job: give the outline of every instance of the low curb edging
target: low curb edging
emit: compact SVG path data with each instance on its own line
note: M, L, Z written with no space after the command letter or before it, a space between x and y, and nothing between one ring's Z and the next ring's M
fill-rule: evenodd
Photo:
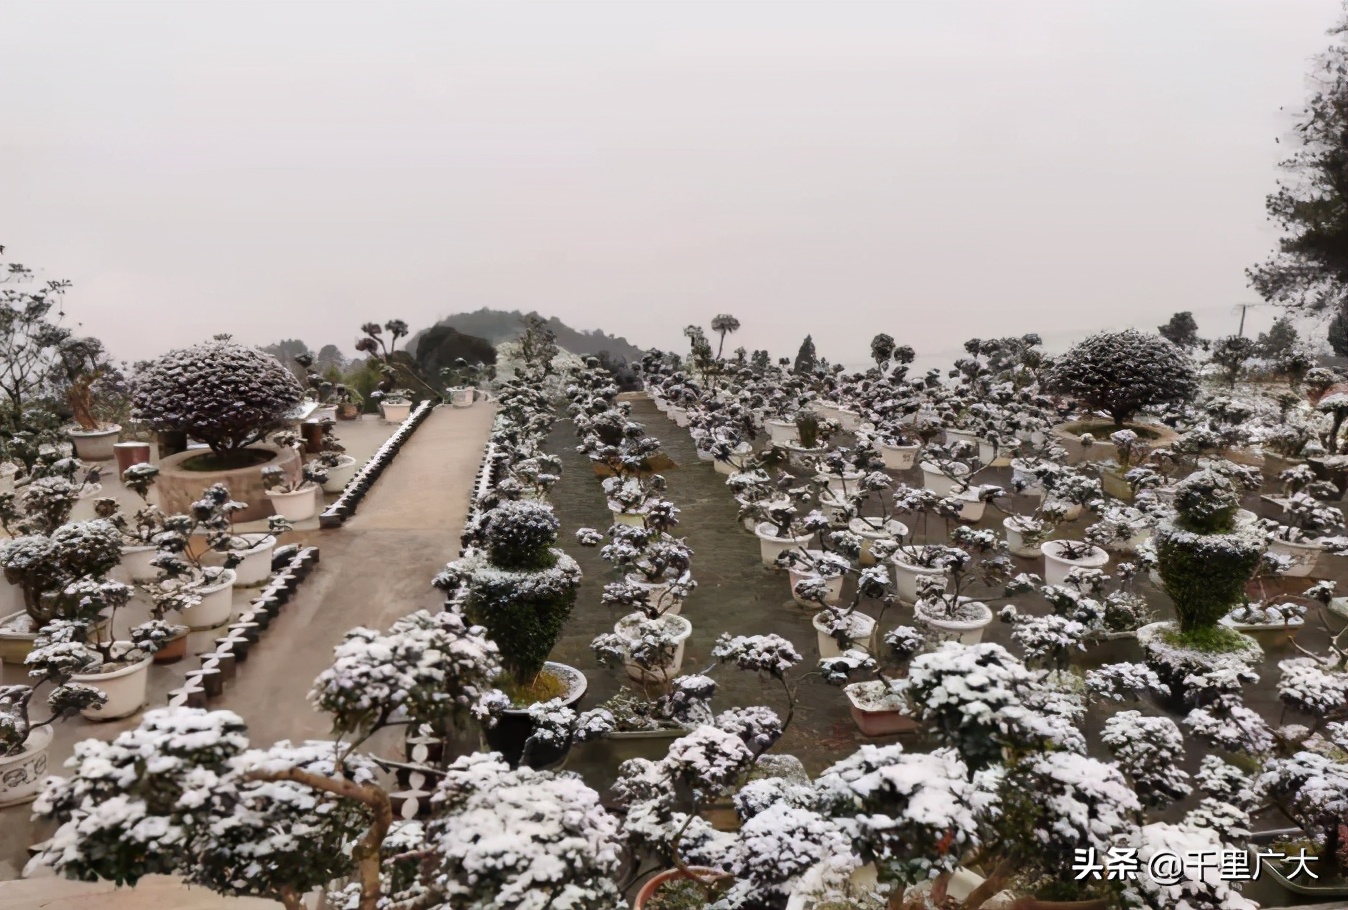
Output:
M222 694L225 683L235 677L238 664L245 661L251 646L259 641L261 634L280 613L319 561L319 548L311 546L295 549L293 556L280 553L273 563L274 573L265 588L236 619L223 626L226 635L216 639L216 651L200 655L201 667L188 673L182 686L169 693L169 706L206 707L208 700Z
M421 403L400 426L360 468L343 489L337 500L323 510L319 516L319 528L324 529L340 528L349 517L355 513L360 502L373 484L392 461L402 446L436 406L430 399Z

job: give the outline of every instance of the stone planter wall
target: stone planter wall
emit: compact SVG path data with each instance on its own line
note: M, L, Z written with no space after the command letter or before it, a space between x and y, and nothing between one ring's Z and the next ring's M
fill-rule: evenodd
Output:
M225 484L234 500L248 504L248 508L234 515L234 521L241 523L265 519L274 514L270 501L266 497L262 477L263 467L278 466L294 481L299 481L302 466L298 451L266 443L260 443L248 448L271 451L276 457L266 462L243 468L221 471L192 471L181 468L183 462L210 451L206 449L190 450L163 458L159 464L160 472L156 482L160 508L167 514L187 513L192 503L200 499L204 490L217 483Z

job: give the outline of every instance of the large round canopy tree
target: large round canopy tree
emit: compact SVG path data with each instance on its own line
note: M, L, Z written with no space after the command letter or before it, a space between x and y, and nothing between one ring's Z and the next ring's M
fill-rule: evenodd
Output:
M256 348L235 343L224 335L189 348L172 351L145 367L136 377L133 395L134 416L158 432L177 431L206 445L210 451L190 450L161 459L158 483L162 507L167 512L186 512L206 488L219 482L227 487L233 499L247 505L233 517L239 521L257 520L273 514L261 476L263 467L278 467L293 480L299 477L299 458L296 450L265 443L268 434L283 427L303 398L303 389L292 373L274 357Z
M1160 336L1130 329L1119 332L1102 332L1087 338L1058 359L1045 377L1045 384L1050 390L1074 397L1093 410L1105 412L1120 427L1145 407L1180 403L1194 398L1198 391L1197 373L1189 357L1178 347Z

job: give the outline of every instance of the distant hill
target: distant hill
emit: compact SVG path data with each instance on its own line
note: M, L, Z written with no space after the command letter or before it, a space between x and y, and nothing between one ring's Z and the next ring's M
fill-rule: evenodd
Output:
M452 315L436 322L437 327L450 327L462 333L486 340L494 345L517 338L522 329L521 321L527 315L518 311L506 311L485 308L472 312ZM596 354L607 351L611 356L623 358L635 364L646 352L621 337L613 337L600 330L587 331L574 329L561 322L558 318L552 317L546 321L557 337L557 345L574 354ZM414 353L426 331L417 333L409 342L407 348Z

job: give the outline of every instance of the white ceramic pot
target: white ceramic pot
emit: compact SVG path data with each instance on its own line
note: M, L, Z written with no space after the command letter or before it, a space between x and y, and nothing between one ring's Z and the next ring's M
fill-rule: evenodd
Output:
M925 576L937 576L946 575L947 571L944 567L938 568L930 568L916 565L907 561L904 553L900 550L890 559L895 569L895 587L897 596L902 602L911 604L916 602L918 598L917 584L919 579Z
M1011 459L1005 446L995 447L990 441L979 439L978 441L980 462L986 466L1001 467L1010 465Z
M856 492L859 483L864 476L858 472L849 472L840 476L831 474L825 475L827 489L833 496L835 500L841 500L850 493Z
M780 445L786 443L798 444L799 440L797 424L793 421L787 421L771 418L765 421L765 426L773 444Z
M470 407L474 404L475 396L474 388L459 388L451 391L451 403L453 407L460 408L466 408Z
M412 406L411 402L397 403L380 403L380 411L384 420L393 423L401 423L407 419L410 414Z
M818 574L802 566L800 569L793 567L788 570L790 588L793 600L799 605L807 607L818 607L817 603L803 598L796 593L796 583ZM837 604L841 597L843 586L843 578L841 574L834 577L826 577L828 593L825 597L825 604L831 606ZM806 550L807 554L817 559L823 555L821 551L813 550Z
M922 462L921 467L923 474L925 488L941 497L953 495L958 485L957 480L961 480L969 475L971 469L966 465L959 463L952 463L947 466L954 477L948 476L935 464L931 462Z
M848 529L862 538L859 560L860 565L873 565L877 562L871 551L871 544L876 541L906 537L909 529L903 523L893 519L884 522L882 527L872 523L877 520L858 517L850 520Z
M696 448L695 451L698 460L707 463L714 463L716 459L713 452L700 448Z
M1013 459L1010 463L1012 470L1012 484L1025 483L1024 495L1042 497L1047 493L1041 481L1034 472L1032 463L1021 459Z
M237 535L243 543L249 544L247 549L237 551L242 557L242 562L234 568L235 576L234 586L238 588L254 587L265 583L271 576L272 555L277 543L276 537L268 534L254 533ZM202 562L207 565L222 566L228 554L217 551L210 551L202 555Z
M777 557L783 552L790 549L804 549L811 537L807 535L796 538L780 538L775 535L775 526L768 522L761 522L755 528L755 534L760 542L760 553L763 564L770 567L775 566Z
M1010 553L1023 558L1038 558L1041 554L1041 549L1038 543L1031 544L1027 543L1022 529L1018 524L1014 515L1004 519L1002 523L1005 530L1006 539Z
M680 598L668 594L671 583L666 581L654 583L648 582L637 575L627 575L625 581L644 590L647 594L650 605L661 610L666 615L677 615L681 613L682 602Z
M859 613L851 613L848 618L853 627L849 632L849 647L867 650L871 648L876 622L872 617ZM827 615L824 611L813 616L812 624L816 631L820 658L831 658L840 656L842 652L834 638L828 634L823 622Z
M1045 558L1044 582L1050 585L1062 585L1067 575L1073 568L1102 569L1109 563L1109 553L1100 547L1092 546L1089 554L1081 559L1074 560L1068 559L1061 555L1064 541L1050 540L1041 544L1041 551Z
M956 494L961 503L957 520L968 523L976 523L981 520L986 508L986 503L980 496L980 488L975 488Z
M753 447L748 443L739 443L732 452L731 460L723 460L717 459L712 462L717 473L729 476L742 470L745 458L752 453Z
M945 441L947 445L953 444L957 442L966 442L976 447L980 444L980 438L974 433L969 431L953 429L945 429Z
M50 725L31 728L20 753L6 757L0 757L0 808L32 802L40 792L50 768L48 750L53 738L53 730Z
M0 462L0 493L13 492L15 488L15 480L18 470L18 466L8 462Z
M851 507L848 503L840 498L835 497L827 491L820 494L819 503L822 511L831 523L837 524L843 521L846 511Z
M294 492L286 492L266 491L266 496L270 502L274 512L292 522L300 522L313 518L317 511L317 503L318 487L307 484Z
M663 683L674 679L679 675L684 656L686 642L692 631L691 623L680 615L665 615L658 620L672 630L678 642L675 652L670 662L663 667L649 670L633 662L629 661L624 665L629 678L639 682L650 682ZM615 627L617 634L631 641L635 640L633 633L633 618L641 619L641 614L632 614L620 621Z
M1311 575L1315 568L1323 547L1316 541L1299 542L1275 540L1270 543L1269 549L1273 554L1290 559L1292 563L1288 571L1282 574L1288 577L1305 577Z
M68 520L71 523L89 521L96 518L95 509L95 501L103 495L103 485L99 483L85 483L81 488Z
M356 459L352 456L346 455L340 455L338 466L327 468L327 478L322 485L323 490L332 493L340 493L356 473L358 467Z
M1080 504L1068 503L1057 500L1050 497L1046 504L1059 506L1063 508L1065 521L1074 521L1080 518L1085 508Z
M65 432L72 439L76 456L83 462L98 462L111 460L116 456L112 445L117 442L121 429L119 424L104 429L92 430L70 429Z
M224 625L230 618L233 612L233 591L236 575L235 570L225 570L219 580L209 585L204 585L195 589L195 593L201 598L201 602L197 605L182 611L180 615L183 623L193 630L211 629Z
M107 703L100 707L88 708L81 711L81 715L87 719L96 721L113 720L128 717L140 711L146 702L148 671L153 659L147 656L136 662L108 673L76 674L71 677L73 682L84 684L100 690L107 696Z
M24 608L24 602L19 589L0 580L0 598L4 597L8 590L10 597L10 605L15 610L0 618L0 661L21 664L31 651L37 635L36 629L28 631L33 626Z
M613 509L610 505L610 510L613 517L613 523L633 527L643 527L645 523L644 517L640 513L624 511L620 509Z
M896 471L908 471L915 465L917 455L921 448L918 444L903 446L890 446L883 443L877 443L877 447L886 469Z
M976 619L965 621L957 621L930 615L924 608L924 604L920 602L914 606L914 615L919 624L926 628L929 638L934 638L936 643L951 641L966 645L973 645L981 642L984 629L992 622L993 614L990 608L969 598L959 598L962 603L979 609L980 615Z
M118 571L125 583L141 583L155 580L158 576L158 570L151 564L158 552L157 548L153 546L123 546Z
M861 427L861 418L859 413L851 409L843 407L838 407L836 419L840 422L843 431L850 433L854 433Z

